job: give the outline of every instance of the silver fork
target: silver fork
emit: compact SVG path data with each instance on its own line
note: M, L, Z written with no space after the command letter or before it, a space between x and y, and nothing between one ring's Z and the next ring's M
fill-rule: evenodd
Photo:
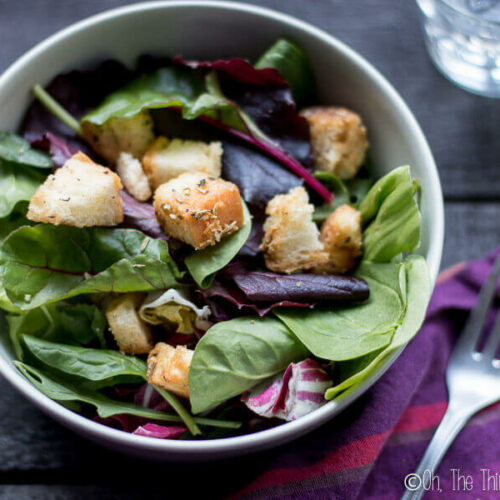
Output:
M482 351L478 351L478 343L494 297L500 272L500 255L494 263L492 270L486 282L481 289L478 300L468 319L465 327L451 355L446 373L446 378L449 396L449 402L446 412L429 445L416 471L405 478L405 486L407 490L402 496L402 500L418 500L432 487L434 473L453 441L472 416L480 410L500 400L500 360L494 358L500 342L500 312L496 317L494 325Z

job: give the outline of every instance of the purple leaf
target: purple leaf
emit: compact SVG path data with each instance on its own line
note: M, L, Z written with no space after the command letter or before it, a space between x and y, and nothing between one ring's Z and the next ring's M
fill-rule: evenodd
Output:
M265 207L269 201L277 194L286 193L291 189L302 184L302 179L275 160L252 147L234 142L224 141L223 145L224 151L222 159L222 176L238 186L242 195L246 202L254 206Z
M252 303L257 302L273 303L284 299L288 301L297 302L357 301L366 300L369 296L369 288L367 283L362 279L350 276L338 275L297 274L291 275L282 275L269 272L229 270L225 270L224 275L232 279L243 293L246 299Z
M289 307L312 308L313 304L294 302L287 300L282 300L269 304L255 304L250 301L243 295L239 289L229 284L219 281L215 281L209 288L202 290L197 290L209 301L213 316L218 321L222 321L235 316L234 310L248 313L250 312L257 313L260 317L268 313L274 308L279 307ZM223 299L223 301L216 302L212 299ZM227 306L231 303L233 307Z
M166 439L172 439L181 435L186 432L187 429L185 427L177 426L168 426L160 425L152 423L147 423L146 425L140 426L132 432L132 434L149 437L155 438Z
M122 198L124 214L124 222L122 223L122 227L137 229L154 238L168 240L168 237L166 236L156 218L153 205L149 203L143 203L138 201L130 195L123 189L120 193Z
M37 147L46 151L49 152L54 163L54 168L59 168L63 166L66 161L79 151L64 139L55 135L51 132L47 132L41 135L29 133L25 133L25 138L29 141L32 146Z
M242 396L241 400L249 409L261 416L269 418L279 418L289 421L295 420L315 410L325 403L324 392L333 385L330 378L317 362L311 359L307 359L298 363L293 363L288 366L285 372L275 377L271 383L266 382L258 386Z

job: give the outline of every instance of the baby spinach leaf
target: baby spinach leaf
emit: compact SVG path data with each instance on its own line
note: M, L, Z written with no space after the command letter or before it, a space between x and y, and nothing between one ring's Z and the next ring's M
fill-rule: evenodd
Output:
M375 262L388 262L395 256L407 251L411 252L418 248L420 241L420 216L414 196L419 186L411 180L409 166L404 166L396 169L380 179L375 184L370 190L360 206L361 215L364 228L363 235L363 260Z
M101 311L94 304L73 304L64 301L51 304L19 314L13 314L7 315L7 321L9 325L9 332L17 357L22 360L23 354L20 335L27 334L45 340L77 345L86 345L95 340L103 347L105 347L104 333L107 323Z
M319 308L312 310L282 309L273 311L312 353L319 358L337 361L353 359L388 346L402 319L405 306L402 288L405 284L400 282L402 263L367 263L363 262L356 271L355 275L362 278L368 283L370 290L370 298L362 304L337 307Z
M29 335L22 335L23 342L27 349L42 363L67 374L80 377L87 380L96 381L102 381L121 376L132 376L141 379L147 379L146 372L147 368L145 362L139 358L125 355L113 350L95 349L52 342Z
M299 104L303 104L309 102L314 99L315 93L315 82L313 70L309 60L307 56L299 47L288 40L281 38L276 41L258 60L255 65L256 69L271 68L276 69L289 84L291 88L295 101Z
M244 222L242 227L236 232L231 235L224 238L217 244L201 250L195 251L185 259L186 266L189 272L198 285L202 288L208 288L213 281L216 272L225 267L236 255L244 245L250 235L252 223L250 214L246 205L243 203Z
M32 148L28 141L13 133L0 131L0 159L7 162L36 168L47 169L52 168L53 163L49 155L41 151Z
M308 354L307 350L286 326L274 318L241 317L229 321L219 322L209 329L196 346L189 373L190 400L193 413L200 413L244 392L266 379L282 371L292 362L304 359Z
M87 293L144 291L168 289L176 284L177 271L169 256L165 241L151 239L139 231L122 229L90 228L83 229L63 226L40 225L32 227L21 227L9 235L0 246L0 269L1 279L9 299L22 310L33 309L44 304Z
M0 158L0 217L6 217L13 211L18 202L31 200L31 198L40 184L44 181L46 176L38 171L29 168L19 164L12 163L5 161Z
M327 390L325 395L326 399L332 399L345 390L359 384L376 372L384 361L397 349L408 343L419 330L423 322L431 294L431 286L428 268L425 259L418 255L410 255L403 263L405 274L405 302L406 306L404 315L393 336L389 345L383 349L365 356L361 358L336 364L342 376L342 380L338 385Z

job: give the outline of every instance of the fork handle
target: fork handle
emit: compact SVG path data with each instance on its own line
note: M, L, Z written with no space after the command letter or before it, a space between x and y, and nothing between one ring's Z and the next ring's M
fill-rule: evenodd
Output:
M442 420L435 433L415 473L406 476L405 481L406 490L401 499L402 500L417 500L422 498L426 491L430 490L433 475L450 446L456 437L474 413L470 413L461 409L454 408L449 405ZM413 475L414 481L407 479Z

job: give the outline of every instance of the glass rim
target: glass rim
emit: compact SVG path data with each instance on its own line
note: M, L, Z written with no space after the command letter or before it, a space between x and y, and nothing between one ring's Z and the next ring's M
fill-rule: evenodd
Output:
M444 5L448 8L453 11L463 16L471 19L482 24L498 27L500 27L500 20L494 20L486 19L478 15L473 13L449 0L436 0Z

